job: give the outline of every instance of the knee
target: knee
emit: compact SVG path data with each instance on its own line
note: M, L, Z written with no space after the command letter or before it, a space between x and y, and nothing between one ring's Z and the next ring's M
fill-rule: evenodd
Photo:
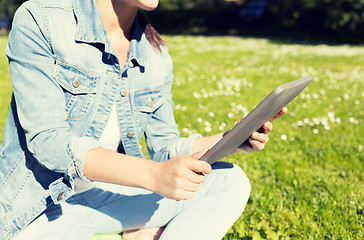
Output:
M244 203L244 207L248 200L251 192L251 185L249 180L245 173L238 165L230 163L218 162L214 164L213 168L220 172L224 176L225 180L225 188L226 192L232 195L231 197L235 199L239 202Z
M237 165L233 164L233 168L231 170L230 175L228 178L228 182L235 191L240 193L242 196L243 200L247 201L250 195L251 191L251 184L248 178L242 168Z
M251 186L250 182L248 178L244 172L239 166L234 164L228 163L219 162L216 166L213 166L214 170L218 171L220 176L223 176L224 180L224 190L222 194L224 199L225 211L229 212L230 216L236 220L240 216L244 210L249 198L251 191Z
M250 195L251 187L250 181L249 180L244 171L238 165L230 163L224 162L217 162L212 165L214 171L218 172L219 175L223 175L225 179L226 183L226 189L229 190L236 190L244 192Z

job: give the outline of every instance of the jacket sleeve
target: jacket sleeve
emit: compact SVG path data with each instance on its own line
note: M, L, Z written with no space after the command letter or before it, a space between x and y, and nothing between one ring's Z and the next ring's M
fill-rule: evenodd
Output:
M156 161L164 161L177 156L186 156L192 154L192 147L196 138L202 136L199 134L193 134L186 138L180 136L179 131L174 118L174 105L172 99L172 85L174 76L173 75L173 66L171 58L166 48L163 48L163 52L165 60L165 67L167 68L164 85L161 91L165 99L164 104L153 113L152 117L147 126L147 145L151 158Z
M56 172L64 173L67 179L72 179L77 176L86 179L83 175L86 154L89 150L99 147L99 143L95 139L79 137L73 135L67 122L64 93L53 77L55 66L55 61L52 50L52 43L49 37L49 27L46 23L42 10L35 3L27 2L21 6L15 14L12 29L9 35L9 40L6 50L6 54L9 60L9 65L14 95L17 106L17 111L19 118L20 125L24 130L26 137L27 148L40 163L49 169Z

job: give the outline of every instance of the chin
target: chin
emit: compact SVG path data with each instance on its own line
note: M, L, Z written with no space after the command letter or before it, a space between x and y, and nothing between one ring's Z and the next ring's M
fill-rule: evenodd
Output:
M151 11L155 9L155 7L156 9L159 3L159 0L141 0L139 1L139 5L138 7L142 9L147 11Z

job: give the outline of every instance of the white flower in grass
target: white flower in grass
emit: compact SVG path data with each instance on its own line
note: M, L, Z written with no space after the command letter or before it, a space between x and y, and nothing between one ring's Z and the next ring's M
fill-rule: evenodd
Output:
M320 133L319 132L319 130L317 129L313 129L313 133L316 134Z
M281 136L281 140L286 141L287 139L287 135L283 134Z
M307 118L304 118L303 121L306 125L307 124L311 121Z
M193 96L198 99L202 98L201 97L201 95L199 93L195 92L193 92Z
M362 91L361 96L364 97L364 92L363 93Z
M181 110L184 111L188 110L187 109L187 107L186 106L182 106Z
M327 114L329 118L332 118L336 115L332 112L328 112L328 114Z
M358 152L360 152L364 149L363 145L359 145L358 148Z
M175 105L175 109L178 110L182 109L181 108L181 106L182 105L179 104Z
M323 117L321 120L321 124L324 125L328 125L328 118L327 117Z
M345 93L343 96L344 99L347 100L350 98L349 94Z
M234 114L233 116L233 113L229 112L228 114L228 118L233 118Z
M199 117L198 119L197 117L197 121L200 123L203 122L203 119Z
M330 130L331 127L329 125L325 125L324 128L326 130Z
M211 132L211 130L212 130L210 126L206 126L205 129L206 132Z
M204 121L205 126L211 127L212 125L210 122L206 121Z
M209 116L212 117L216 116L215 115L213 112L209 112Z
M338 117L336 117L335 120L335 122L339 124L340 122L341 124L341 119Z
M352 117L351 118L350 116L349 121L354 124L358 124L359 122L360 121Z
M219 127L220 132L221 131L225 130L226 123L224 122L222 122Z
M355 100L354 104L355 103L357 105L361 104L360 103L360 101L359 100Z
M189 129L187 128L183 128L183 132L186 133L190 132L189 131Z
M298 127L299 126L303 126L304 124L304 122L300 120L297 122Z
M316 118L313 118L312 120L315 125L319 125L320 123L320 119Z
M336 100L336 101L341 102L342 98L341 100L341 97L337 97Z

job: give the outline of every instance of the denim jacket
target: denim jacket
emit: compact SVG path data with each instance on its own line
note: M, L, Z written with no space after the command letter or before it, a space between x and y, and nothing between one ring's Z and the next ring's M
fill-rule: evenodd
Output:
M139 144L140 137L145 136L150 157L156 161L164 161L175 156L190 154L195 135L185 138L180 137L174 118L171 90L173 77L172 70L172 61L165 46L159 52L148 42L138 21L135 22L127 62L121 65L108 39L94 1L74 0L51 1L47 0L31 0L22 5L16 12L6 51L8 57L13 90L13 96L8 117L6 121L3 140L0 150L0 240L10 239L14 236L52 203L60 204L74 194L74 179L79 178L88 181L83 175L86 153L91 149L102 147L98 140L102 133L114 104L117 108L123 151L128 155L144 157Z

